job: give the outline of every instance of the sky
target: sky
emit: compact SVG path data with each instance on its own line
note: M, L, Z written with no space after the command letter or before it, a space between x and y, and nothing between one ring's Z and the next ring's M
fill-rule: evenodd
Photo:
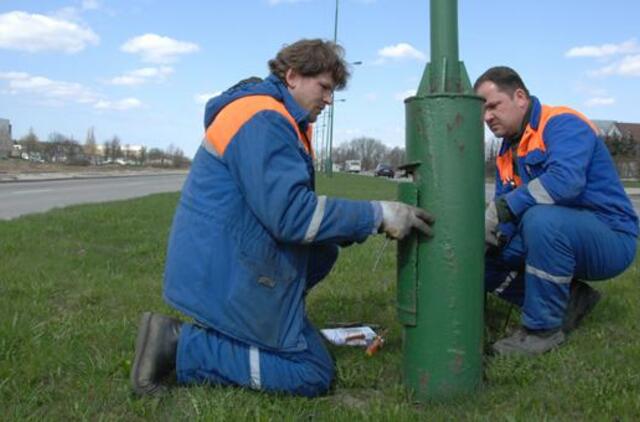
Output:
M54 0L0 0L0 118L10 119L15 140L33 130L42 141L56 131L84 143L88 129L93 128L99 144L117 135L121 143L166 149L172 144L192 157L201 142L203 109L207 99L248 76L268 76L267 62L285 45L302 38L334 39L336 0ZM538 96L544 104L573 106L591 118L640 123L640 2L636 0L539 0L533 3L508 0L458 0L459 53L472 82L489 67L506 64L519 72L532 94ZM377 138L389 147L404 146L405 116L404 99L414 94L430 57L429 0L339 0L337 40L346 50L347 62L362 62L351 66L352 77L346 90L335 93L334 146L361 136Z

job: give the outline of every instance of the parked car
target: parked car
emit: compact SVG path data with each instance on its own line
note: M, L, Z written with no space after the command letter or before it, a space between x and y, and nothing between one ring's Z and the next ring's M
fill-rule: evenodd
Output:
M389 165L380 163L382 164L378 164L374 172L374 176L386 177L393 178L395 177L395 172L393 168Z
M351 173L359 173L361 170L361 160L346 160L345 163L345 171Z

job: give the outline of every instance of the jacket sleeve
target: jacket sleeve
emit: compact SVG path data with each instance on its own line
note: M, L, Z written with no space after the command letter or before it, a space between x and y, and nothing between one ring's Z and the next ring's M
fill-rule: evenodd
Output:
M295 243L362 241L377 230L373 204L368 201L356 201L319 196L313 191L307 164L302 155L295 130L283 116L274 111L263 111L256 114L242 126L233 138L224 152L223 159L252 212L274 238L282 242Z
M545 141L546 150L541 172L526 184L520 186L505 197L510 209L516 217L520 218L529 207L539 204L555 204L564 205L569 204L584 191L586 184L586 175L593 153L597 139L595 134L588 124L576 116L569 114L564 114L551 118L544 129L543 137ZM534 168L536 163L530 163Z

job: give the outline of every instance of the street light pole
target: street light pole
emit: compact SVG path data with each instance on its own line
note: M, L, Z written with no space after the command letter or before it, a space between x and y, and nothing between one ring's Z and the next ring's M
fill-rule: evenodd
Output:
M327 144L327 149L325 167L325 172L328 176L332 176L332 170L333 166L332 159L332 153L334 113L334 103L332 100L329 110L329 140ZM335 5L334 33L333 42L337 44L338 17L339 4L339 0L336 0Z

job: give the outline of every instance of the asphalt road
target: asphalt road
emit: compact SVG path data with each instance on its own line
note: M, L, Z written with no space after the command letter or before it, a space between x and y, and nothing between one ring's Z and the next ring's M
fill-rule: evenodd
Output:
M0 183L0 219L11 219L26 214L48 211L52 208L84 203L95 203L139 197L155 193L180 191L187 174L160 174L153 175L83 179L51 180L24 182L10 182ZM636 211L640 216L640 194L629 195ZM487 201L492 197L494 187L492 183L488 183L485 188Z
M187 174L161 174L126 177L116 177L81 179L49 180L26 182L16 182L0 183L0 219L11 219L26 214L48 211L52 208L84 203L95 203L134 198L156 193L180 191Z
M630 198L636 212L640 217L640 194L638 193L638 189L627 189L627 192ZM493 183L486 183L485 186L485 197L488 202L493 196L495 187Z

